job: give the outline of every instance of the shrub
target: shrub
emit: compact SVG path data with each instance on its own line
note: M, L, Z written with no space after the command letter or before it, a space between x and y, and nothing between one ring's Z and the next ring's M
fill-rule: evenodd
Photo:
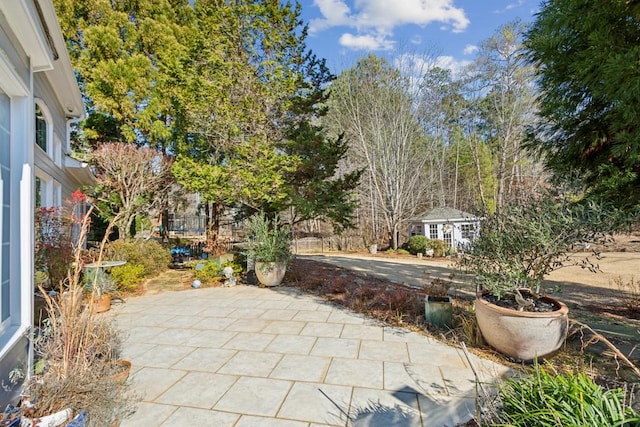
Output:
M221 264L214 261L208 261L204 263L202 268L195 270L194 277L204 283L210 283L220 278L222 274L222 269L224 268Z
M409 255L410 253L410 252L404 249L400 249L402 248L396 250L396 254L401 255Z
M140 283L141 283L144 278L144 266L139 264L125 264L125 265L112 268L111 271L111 278L115 283L119 290L130 292L136 292Z
M434 252L434 256L437 257L443 257L448 248L444 241L435 239L429 239L427 245L427 249L432 249Z
M583 373L559 373L549 367L550 372L536 364L533 373L521 378L507 380L499 389L501 405L498 412L499 424L514 426L627 426L637 425L640 421L640 415L627 404L625 391L619 388L606 390Z
M153 276L167 269L171 260L170 252L158 242L154 240L135 240L129 241L121 240L117 240L109 243L106 249L106 254L105 259L110 260L125 260L128 264L139 265L143 266L143 277Z
M408 244L408 250L411 254L424 253L427 248L428 248L429 240L426 236L420 235L415 235L410 237Z

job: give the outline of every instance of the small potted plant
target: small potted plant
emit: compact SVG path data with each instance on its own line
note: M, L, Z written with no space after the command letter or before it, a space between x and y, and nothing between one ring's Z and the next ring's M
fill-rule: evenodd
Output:
M94 313L101 313L109 310L111 306L111 300L112 294L118 289L105 269L112 266L108 260L99 264L97 263L86 265L83 280L84 290L90 295L91 301L91 311ZM124 262L116 262L115 266L120 265Z
M451 283L439 278L435 278L430 281L428 272L426 275L427 282L422 286L425 293L425 318L427 322L440 327L452 327L453 310L451 298L449 294L451 287Z
M291 234L289 228L280 224L278 215L271 221L265 216L264 212L260 212L248 219L245 226L247 233L247 242L245 246L248 258L254 260L255 264L255 273L260 283L265 286L278 286L283 280L288 262L291 258Z
M605 210L595 205L572 203L557 197L546 196L523 205L503 207L499 212L482 215L480 233L458 261L458 268L473 275L477 290L475 309L478 326L486 342L500 352L516 360L530 361L554 353L564 342L568 329L568 307L556 299L541 295L543 279L552 271L567 265L578 265L596 272L598 267L587 257L572 257L571 252L579 245L589 242L605 242L618 222Z

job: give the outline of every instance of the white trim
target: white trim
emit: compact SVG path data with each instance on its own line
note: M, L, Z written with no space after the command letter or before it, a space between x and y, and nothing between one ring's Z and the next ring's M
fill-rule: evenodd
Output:
M29 88L26 82L25 83L4 51L0 48L0 75L2 75L2 79L0 79L0 87L9 97L18 96L27 96L29 93Z
M20 278L21 300L21 325L31 325L32 319L33 281L34 274L33 267L33 257L34 223L26 218L33 218L34 207L33 204L33 195L32 191L33 187L33 172L30 164L23 164L20 185L20 211L21 215L20 226ZM31 286L23 286L28 282Z
M0 1L0 10L5 16L7 21L16 37L21 43L23 49L31 59L32 69L35 71L40 71L49 70L54 68L54 60L53 53L48 45L46 36L43 27L47 23L42 23L33 3L31 1L19 0L14 0L10 1Z

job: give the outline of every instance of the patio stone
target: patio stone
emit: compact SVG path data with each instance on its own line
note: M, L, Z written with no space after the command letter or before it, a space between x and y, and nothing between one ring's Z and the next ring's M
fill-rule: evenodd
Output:
M291 387L292 383L288 381L258 378L242 377L230 389L215 405L213 409L241 414L267 416L275 416L281 406Z
M308 427L308 423L296 421L262 417L253 416L247 415L243 415L234 427Z
M360 344L360 340L333 338L319 337L311 352L312 355L323 356L349 358L356 358L358 354Z
M344 359L334 358L332 361L324 381L325 383L341 385L346 385L377 389L383 389L383 363L380 361L375 361L352 359Z
M330 358L314 356L308 356L288 354L283 357L270 375L271 378L299 381L322 382L327 372L329 366L331 362Z
M227 317L214 317L208 316L206 317L202 317L193 327L194 329L207 330L212 330L221 331L228 327L228 326L236 321L236 319Z
M258 316L262 319L273 320L292 320L299 311L294 310L282 309L268 309L260 316Z
M374 340L381 341L383 337L383 333L382 329L378 326L367 325L353 324L345 324L341 333L340 338L347 338L367 340Z
M135 373L132 377L132 386L135 392L139 392L144 401L152 401L158 396L163 393L181 378L187 374L187 371L172 369L162 369L158 368L144 367Z
M328 318L331 312L329 311L325 311L315 310L311 311L303 310L305 311L300 311L296 314L292 320L314 322L325 322Z
M333 426L345 426L347 420L352 391L352 387L317 383L295 382L292 388L278 413L278 418L284 418L312 422L324 425Z
M215 372L234 356L238 352L235 350L230 350L214 348L196 348L196 349L177 362L171 367L174 369L180 369L194 371Z
M240 351L235 355L217 371L220 373L258 377L268 377L274 368L282 358L282 354L247 351Z
M309 336L285 335L277 335L273 340L266 348L265 350L271 352L297 354L308 355L316 342L317 338Z
M237 333L237 334L222 347L226 349L247 350L259 351L263 350L272 342L276 335L244 332Z
M160 426L170 415L178 409L178 407L169 405L159 404L147 402L141 402L137 404L137 409L134 415L122 421L119 427Z
M295 335L299 334L306 325L305 322L289 320L274 320L262 330L262 332L274 334L284 334Z
M400 391L395 392L360 388L354 388L349 415L351 419L350 425L354 427L387 427L391 426L414 427L422 427L423 424L417 396L413 391L406 392Z
M359 359L399 362L409 362L409 355L406 343L400 342L368 341L363 340L360 347Z
M221 347L238 334L237 332L214 330L199 330L197 334L192 337L184 344L188 346L197 347L220 348Z
M300 335L319 337L333 337L337 338L341 335L343 328L343 324L331 324L316 322L309 322L303 329L300 333Z
M169 368L195 349L194 347L165 345L157 345L148 351L132 359L133 364L146 367Z
M181 407L170 416L160 427L184 427L205 426L228 427L233 427L240 416L236 414L215 411L195 408Z
M228 331L245 332L257 332L261 331L270 324L270 321L261 319L247 318L242 318L235 321L224 329Z
M206 409L210 409L231 386L237 381L238 377L229 375L224 375L202 372L190 372L173 385L155 400L155 402L179 406L197 407Z

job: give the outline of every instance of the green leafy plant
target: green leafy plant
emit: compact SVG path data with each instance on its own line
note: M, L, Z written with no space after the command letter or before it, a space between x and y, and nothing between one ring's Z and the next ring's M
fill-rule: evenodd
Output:
M560 373L549 366L543 367L536 364L532 373L523 377L507 380L499 389L499 399L498 420L490 425L545 427L566 426L636 426L640 421L640 415L628 404L626 392L619 388L606 390L583 373Z
M267 218L263 211L254 215L248 219L245 225L248 240L246 246L246 251L248 255L254 257L255 261L268 262L288 262L291 258L291 233L289 228L279 223L279 218L276 216L272 221Z
M424 253L427 248L428 248L429 240L426 236L422 235L415 235L410 237L407 246L408 249L411 254Z
M194 269L194 274L195 278L199 280L203 283L210 283L220 278L222 274L222 269L224 268L220 263L213 261L208 261L202 264L202 268Z
M482 219L479 236L473 242L457 263L459 269L473 274L479 291L486 291L499 299L509 295L522 297L520 290L525 288L535 294L539 294L542 281L547 274L566 265L578 265L593 271L598 271L598 265L588 256L578 258L569 256L573 250L587 242L606 243L619 223L614 213L610 212L601 206L590 204L571 203L564 199L547 196L538 200L532 200L521 206L505 206L499 212L480 215ZM597 259L599 254L594 251L593 256Z
M108 244L105 249L105 260L122 260L127 261L127 265L139 265L143 267L143 277L149 277L157 274L167 269L171 261L171 256L168 250L155 240L130 240L128 241L119 239Z
M145 276L144 274L145 270L143 265L137 264L126 264L124 265L112 268L110 276L113 281L116 285L118 289L128 292L135 292Z

